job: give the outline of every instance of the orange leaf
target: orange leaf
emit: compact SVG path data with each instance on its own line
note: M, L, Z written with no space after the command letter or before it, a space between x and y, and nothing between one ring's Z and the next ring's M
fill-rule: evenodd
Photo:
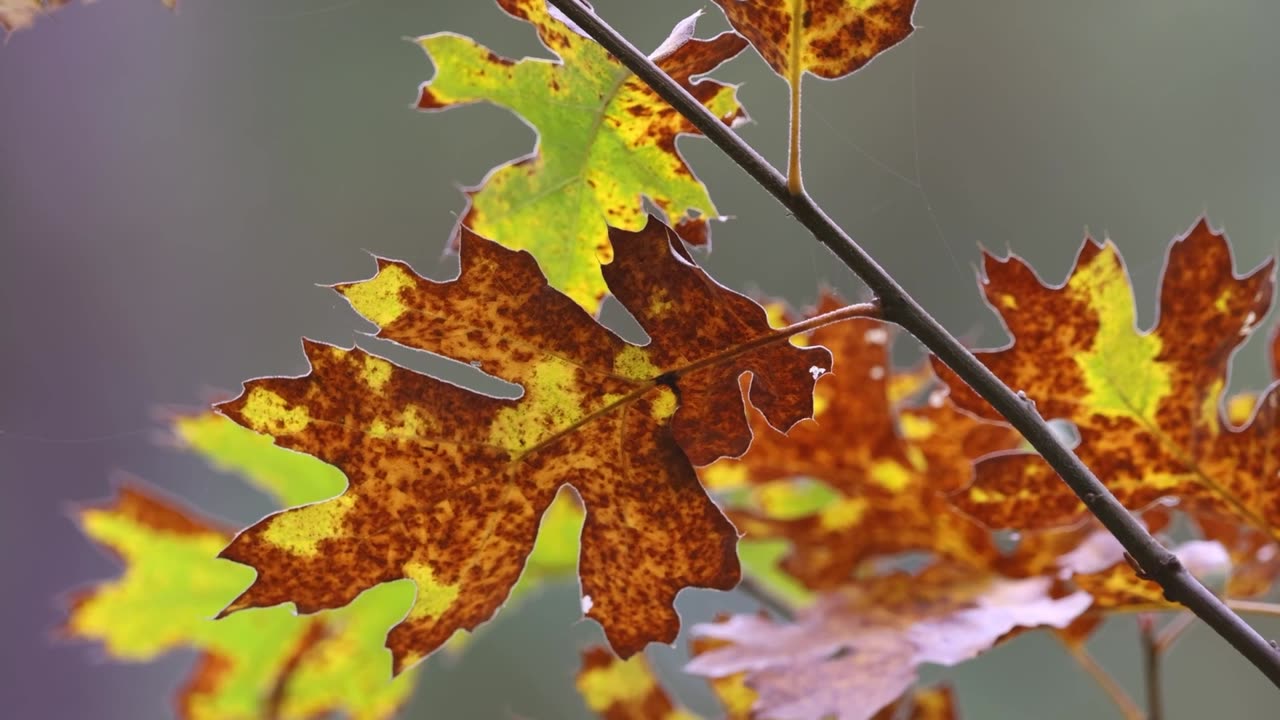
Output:
M462 231L460 276L444 283L422 279L401 263L381 259L375 278L335 288L380 328L379 337L477 365L486 372L524 387L520 399L493 398L408 370L364 352L305 342L311 373L298 378L265 378L246 382L244 394L219 409L241 425L274 436L278 444L333 462L348 476L349 488L337 498L271 515L239 535L222 556L257 568L257 581L226 610L294 602L302 613L344 605L367 587L405 577L418 585L416 605L386 639L399 671L436 648L460 628L473 628L497 611L521 571L543 512L563 483L575 486L586 510L579 567L588 615L601 623L614 650L626 658L651 641L671 642L679 628L673 597L686 586L728 589L738 583L737 533L699 486L692 466L745 451L751 440L738 376L751 372L749 399L776 427L786 428L812 414L812 385L831 365L826 349L791 347L757 304L720 286L693 264L670 229L654 219L641 232L610 231L616 257L603 271L611 290L653 339L646 347L629 344L603 328L573 301L550 288L532 257Z
M750 539L786 538L794 549L783 561L783 568L813 589L830 588L843 583L867 558L907 551L930 551L985 568L996 554L988 530L951 508L944 494L964 487L971 479L973 458L1017 446L1018 436L1005 425L978 420L941 404L896 409L894 399L896 374L890 358L891 327L872 319L855 319L817 329L810 340L831 350L836 361L833 370L815 389L816 416L782 435L757 416L752 420L757 439L742 458L723 460L701 471L709 486L722 488L734 483L755 486L763 509L733 513L734 521ZM782 516L771 508L773 498L784 499L797 481L813 478L823 482L838 495L818 511L797 517ZM835 297L825 296L815 312L825 312L842 305Z
M667 692L659 683L645 657L641 654L626 660L620 659L605 647L592 647L582 653L582 663L576 679L576 685L589 709L597 713L602 720L692 720L695 716L678 707Z
M715 0L735 29L746 37L776 73L794 82L806 71L827 79L842 77L860 68L880 53L905 39L914 29L911 19L916 0L732 0Z
M1162 281L1158 322L1150 331L1138 331L1130 281L1116 246L1087 239L1067 280L1059 287L1045 285L1020 258L986 258L983 288L988 302L999 312L1014 339L1009 347L977 354L1008 385L1026 392L1044 417L1070 420L1080 432L1079 454L1124 505L1137 512L1166 496L1178 496L1189 511L1224 513L1275 535L1280 529L1280 485L1274 482L1279 464L1275 452L1276 396L1273 391L1248 427L1236 428L1224 418L1222 407L1229 358L1269 309L1273 290L1272 262L1237 278L1228 242L1202 221L1171 245ZM978 463L974 485L956 499L958 506L993 527L1032 529L1068 525L1086 514L1083 505L1036 454L1021 452L991 458ZM935 359L935 366L960 408L992 418L995 412L969 388Z

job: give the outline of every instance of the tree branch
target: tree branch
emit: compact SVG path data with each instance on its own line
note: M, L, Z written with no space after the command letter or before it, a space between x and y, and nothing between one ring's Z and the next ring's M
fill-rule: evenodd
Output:
M1140 565L1146 575L1161 585L1167 598L1187 606L1280 688L1280 653L1206 588L1123 507L1073 452L1060 442L1026 396L1009 388L935 320L821 209L807 193L791 194L786 179L737 135L610 26L577 0L547 0L656 91L787 209L872 289L881 305L884 319L904 327L1008 420L1045 459Z

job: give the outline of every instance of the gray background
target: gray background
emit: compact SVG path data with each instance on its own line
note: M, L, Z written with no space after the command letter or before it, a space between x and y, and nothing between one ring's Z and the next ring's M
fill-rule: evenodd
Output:
M93 648L49 642L61 614L57 593L117 569L82 540L66 516L69 503L106 496L113 471L130 471L239 523L250 523L269 508L261 496L154 441L157 407L196 405L252 376L303 372L299 335L347 344L364 325L319 284L365 277L373 270L367 251L406 259L426 275L449 277L454 264L440 252L462 203L456 188L532 147L534 134L513 115L485 105L425 116L408 109L418 84L433 73L419 49L400 38L446 29L473 36L508 57L543 53L532 31L486 2L184 0L176 15L147 0L107 0L60 12L0 46L0 513L0 714L16 718L164 718L190 654L141 667L103 663ZM1280 5L1258 1L1149 0L1049 3L921 1L916 35L851 79L806 82L806 185L831 213L951 329L992 345L1004 337L973 285L978 246L1023 253L1054 283L1063 277L1086 227L1117 239L1135 276L1142 323L1149 324L1164 245L1203 212L1232 234L1239 268L1254 267L1280 243L1280 144L1277 140ZM570 682L578 647L600 638L597 626L578 621L573 587L561 587L493 623L461 661L432 660L407 717L564 718L585 714ZM680 145L732 223L718 227L707 267L726 284L807 303L823 282L857 296L858 283L706 141L685 138ZM1026 637L954 672L968 718L1078 718L1114 714L1098 689L1045 637ZM1195 629L1167 663L1168 717L1273 717L1276 695L1263 678L1207 631ZM756 121L740 133L779 165L785 161L786 87L750 50L717 75L742 84L741 96ZM641 46L655 47L675 21L702 7L704 35L725 26L710 3L598 1L597 8ZM1098 654L1131 689L1140 682L1134 625L1121 620L1095 646ZM1265 381L1264 348L1254 341L1237 357L1236 387L1257 387ZM680 598L688 623L726 606L725 595L689 591ZM401 362L431 369L421 358L379 348ZM661 647L651 653L673 669L679 655ZM685 686L697 708L710 708L693 683Z

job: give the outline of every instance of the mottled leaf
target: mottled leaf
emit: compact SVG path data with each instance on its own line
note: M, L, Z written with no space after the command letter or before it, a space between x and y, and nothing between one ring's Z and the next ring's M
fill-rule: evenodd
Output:
M1271 534L1242 524L1235 518L1209 514L1202 514L1196 517L1196 523L1205 537L1211 538L1222 545L1231 558L1232 567L1223 589L1223 595L1232 598L1252 598L1268 594L1280 576L1280 550Z
M671 642L680 624L671 602L682 587L732 588L738 581L737 533L700 487L692 466L744 452L752 438L738 376L751 372L749 399L776 427L787 428L812 414L812 384L831 364L827 350L787 345L788 332L771 329L759 305L718 285L692 263L672 231L654 218L641 232L610 230L616 257L603 271L611 290L653 340L647 346L630 345L602 327L569 298L551 288L528 252L513 252L463 229L460 276L444 283L423 279L402 263L380 259L376 277L335 288L390 341L467 362L524 388L518 400L490 397L405 369L360 350L304 342L312 370L303 377L250 380L241 396L219 408L238 423L340 467L351 483L343 496L272 515L240 534L222 556L257 568L257 581L226 610L293 602L302 613L344 605L365 588L403 577L415 581L418 601L387 639L400 670L439 646L458 629L478 626L501 605L525 562L541 517L560 486L574 486L586 508L579 567L587 614L601 623L614 650L625 658L652 641Z
M111 657L144 662L176 648L196 648L202 654L177 701L180 717L196 720L258 720L265 717L303 720L336 711L355 718L388 718L404 703L413 687L413 677L407 674L389 683L390 658L379 642L383 632L404 614L412 593L405 583L370 590L341 611L301 618L282 608L246 612L216 623L212 618L225 603L251 581L252 571L215 557L231 536L229 531L139 484L129 483L110 502L77 511L83 532L115 554L124 566L124 575L75 594L64 632L73 637L101 642Z
M437 110L485 100L515 112L539 134L534 153L493 169L477 187L467 190L469 203L460 225L511 248L532 251L553 285L593 313L606 289L599 267L613 256L606 225L636 232L646 224L642 196L651 200L691 243L706 241L706 219L718 216L703 184L695 177L675 147L678 135L698 133L693 126L599 45L548 8L544 0L498 0L504 11L533 25L544 45L560 59L506 60L468 38L445 32L418 39L436 66L436 76L421 87L417 108ZM731 86L693 78L711 71L746 47L746 40L731 32L706 40L692 38L695 15L680 24L652 57L661 68L728 124L745 117Z
M348 484L340 470L312 456L287 450L273 443L272 438L249 430L216 413L207 412L193 415L179 415L173 422L175 434L194 451L220 470L236 473L286 507L329 499L341 494ZM544 515L540 532L522 573L505 606L510 608L513 601L549 582L564 581L574 577L577 568L578 540L583 523L583 511L577 497L566 488L560 492ZM461 649L463 636L455 636L449 647L454 650Z
M1080 433L1078 453L1123 504L1136 512L1167 496L1178 497L1188 511L1223 513L1274 535L1280 527L1280 488L1275 436L1277 395L1270 391L1247 427L1237 428L1225 419L1222 406L1229 358L1269 309L1273 290L1272 262L1237 278L1227 240L1202 221L1171 245L1161 285L1158 320L1150 331L1138 330L1130 281L1116 246L1087 239L1067 280L1059 287L1045 285L1022 259L985 257L983 289L988 302L1001 315L1014 341L1007 347L977 354L1005 383L1028 394L1044 417L1070 420ZM993 527L1038 528L1067 525L1086 514L1082 504L1037 455L1019 451L979 462L974 484L956 500L961 508ZM993 418L995 412L952 373L934 361L957 406Z
M783 561L783 568L811 588L829 588L842 584L868 558L908 551L929 551L985 568L997 554L988 530L953 509L945 495L970 483L973 459L989 453L1016 447L1020 438L1007 426L975 419L937 401L917 407L898 407L893 394L895 372L889 355L890 327L874 320L854 319L816 330L810 340L833 351L834 371L820 380L815 391L815 419L798 424L784 435L755 417L756 439L744 457L720 461L700 471L709 487L723 489L743 484L754 489L755 510L738 510L731 515L748 540L776 538L790 541L792 550ZM839 307L837 298L823 297L816 314Z
M839 78L855 71L872 60L875 56L902 41L914 30L912 23L915 0L715 0L735 29L746 37L774 71L794 84L805 71L826 79Z
M619 659L608 648L596 647L582 652L582 664L577 676L576 685L587 706L603 720L694 720L696 716L680 707L660 684L643 653L626 660Z
M936 563L915 577L901 572L860 580L825 595L814 606L801 612L793 623L781 623L752 615L737 616L724 623L697 626L694 634L728 641L727 645L694 658L686 669L711 678L746 673L746 683L759 694L755 710L764 717L781 719L831 717L841 720L868 720L906 691L916 680L917 668L924 663L954 665L980 654L1015 629L1045 626L1064 628L1089 607L1090 597L1083 592L1055 598L1050 578L1008 580L975 572L970 567Z

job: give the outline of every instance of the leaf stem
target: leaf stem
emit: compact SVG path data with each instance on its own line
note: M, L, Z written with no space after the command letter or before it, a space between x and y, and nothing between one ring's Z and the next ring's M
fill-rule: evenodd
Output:
M1150 613L1144 613L1137 617L1142 650L1147 710L1147 720L1163 720L1164 714L1163 709L1161 680L1162 656L1160 644L1156 628L1155 616Z
M1144 714L1124 688L1103 668L1083 646L1070 643L1059 636L1068 652L1080 667L1103 689L1120 711L1126 720L1146 720Z
M879 300L883 318L904 327L1010 422L1074 491L1078 497L1138 562L1146 574L1162 586L1167 598L1187 606L1280 688L1280 653L1186 570L1176 556L1154 539L1069 448L1059 440L1026 396L1009 388L925 310L806 193L791 194L787 180L730 129L589 8L577 0L548 0L666 100L778 201L871 288Z
M791 24L789 56L790 115L789 132L789 157L787 183L789 193L795 197L804 193L801 172L801 86L804 73L801 66L802 52L803 28L799 18L804 11L803 0L790 0L792 20Z
M848 305L787 326L709 356L673 371L677 375L684 375L714 365L763 346L783 341L795 335L807 332L828 325L855 318L871 318L880 319L881 315L878 303L872 302Z

